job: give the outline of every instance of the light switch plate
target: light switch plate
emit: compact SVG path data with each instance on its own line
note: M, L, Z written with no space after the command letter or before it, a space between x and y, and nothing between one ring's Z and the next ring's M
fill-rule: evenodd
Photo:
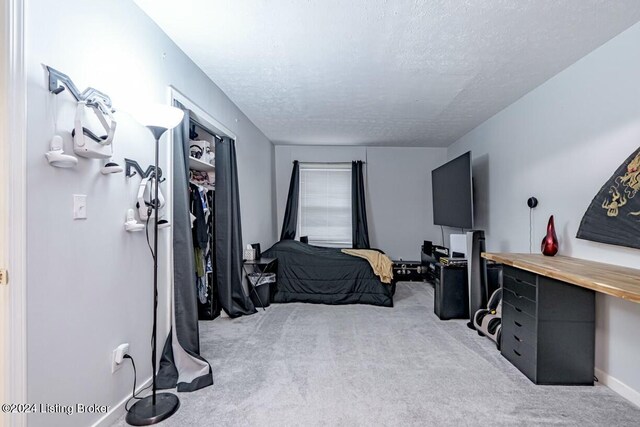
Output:
M87 196L85 195L73 194L73 219L87 219Z

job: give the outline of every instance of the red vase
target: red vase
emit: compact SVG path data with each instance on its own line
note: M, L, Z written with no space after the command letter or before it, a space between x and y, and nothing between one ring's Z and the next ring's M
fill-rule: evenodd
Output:
M541 250L543 255L548 256L554 256L558 251L558 240L556 235L554 223L554 219L553 215L551 215L548 222L546 235L543 239L541 245Z

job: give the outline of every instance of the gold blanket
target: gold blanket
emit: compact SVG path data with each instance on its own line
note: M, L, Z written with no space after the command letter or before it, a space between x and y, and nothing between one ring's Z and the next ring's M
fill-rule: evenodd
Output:
M393 263L389 257L375 250L363 249L342 249L342 253L366 259L370 264L374 272L380 279L383 283L390 284L393 277Z

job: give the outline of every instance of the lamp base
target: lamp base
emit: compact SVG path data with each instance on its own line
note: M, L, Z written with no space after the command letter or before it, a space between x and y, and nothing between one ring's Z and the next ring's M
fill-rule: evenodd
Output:
M180 405L179 399L176 395L169 393L158 393L156 396L156 405L153 404L152 396L148 396L133 405L127 414L126 421L129 425L142 426L156 424L172 416L178 409Z

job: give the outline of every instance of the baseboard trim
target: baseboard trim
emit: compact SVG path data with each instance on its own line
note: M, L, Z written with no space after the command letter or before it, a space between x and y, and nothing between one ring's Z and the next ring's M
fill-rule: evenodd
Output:
M91 427L104 427L109 426L115 423L117 419L124 415L125 411L125 405L128 400L132 396L128 395L108 412L95 422ZM146 381L137 388L136 393L138 393L144 388L150 384L152 380L152 377L149 377Z
M640 392L632 388L626 384L616 378L597 368L595 368L595 374L601 384L605 385L618 394L635 405L640 407Z

